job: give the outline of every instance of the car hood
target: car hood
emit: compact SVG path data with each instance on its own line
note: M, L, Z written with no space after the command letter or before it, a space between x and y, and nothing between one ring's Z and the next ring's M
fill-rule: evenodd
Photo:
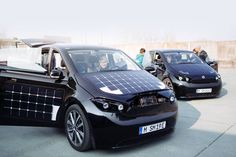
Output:
M99 96L103 97L112 96L110 97L116 96L120 96L129 94L133 94L151 91L167 89L167 87L158 79L149 73L143 70L138 70L140 71L119 71L105 72L93 73L83 74L80 78L82 77L83 82L84 86L83 87L90 93L94 96Z
M175 65L172 65L170 66L172 70L175 74L182 75L191 76L210 75L215 75L215 73L214 69L212 69L209 65L205 64L179 64Z

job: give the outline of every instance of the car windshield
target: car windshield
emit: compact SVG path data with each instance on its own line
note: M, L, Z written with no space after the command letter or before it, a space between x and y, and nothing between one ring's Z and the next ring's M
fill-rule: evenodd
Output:
M193 53L191 52L187 52L182 51L178 52L172 52L164 53L164 57L167 63L172 64L203 64L202 60L197 56Z
M125 54L123 52L116 50L69 50L68 53L70 56L73 62L79 73L89 73L103 71L120 71L137 70L141 70L141 68L131 59Z

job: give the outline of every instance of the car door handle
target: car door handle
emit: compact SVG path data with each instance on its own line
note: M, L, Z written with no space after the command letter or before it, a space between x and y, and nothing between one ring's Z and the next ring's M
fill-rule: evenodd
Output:
M12 82L17 82L17 79L15 78L10 78L9 80Z

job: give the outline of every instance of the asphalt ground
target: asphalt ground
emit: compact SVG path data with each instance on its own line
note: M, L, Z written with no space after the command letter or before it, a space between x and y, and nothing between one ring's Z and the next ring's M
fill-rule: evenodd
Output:
M179 107L179 115L175 131L171 134L157 138L147 143L121 149L99 149L81 153L74 150L69 144L63 131L57 128L41 127L15 126L0 126L0 157L30 157L45 156L49 157L74 156L78 156L82 157L86 156L91 157L104 156L111 156L148 157L159 156L172 157L213 157L235 157L236 155L236 69L220 69L219 73L221 74L223 82L223 87L219 98L207 99L185 100L178 101Z

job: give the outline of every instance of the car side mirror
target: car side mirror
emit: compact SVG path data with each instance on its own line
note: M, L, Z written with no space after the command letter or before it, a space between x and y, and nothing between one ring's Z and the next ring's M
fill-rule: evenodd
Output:
M155 68L151 66L147 66L146 68L145 66L145 70L149 72L154 71L155 71Z
M59 80L63 79L64 77L62 70L58 69L53 69L50 74L50 78L54 79Z
M160 60L154 59L153 62L153 64L161 66L159 65L163 65L163 62Z

